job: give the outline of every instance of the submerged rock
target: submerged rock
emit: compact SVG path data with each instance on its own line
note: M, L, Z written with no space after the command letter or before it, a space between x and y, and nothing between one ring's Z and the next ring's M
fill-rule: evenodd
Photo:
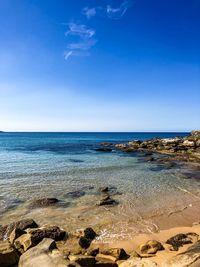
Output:
M101 206L106 205L117 205L118 204L117 201L116 201L109 196L107 196L105 197L98 202L97 205Z
M96 148L95 151L104 152L112 152L112 148L104 147L100 148Z
M86 193L83 191L71 191L73 192L69 192L64 196L74 199L79 198L85 195Z
M19 257L19 256L16 251L8 241L0 241L0 266L3 267L8 267L13 266L18 263Z
M46 207L55 205L60 201L56 198L41 198L43 199L39 199L33 200L31 204L30 205L31 208L35 208Z
M3 240L8 239L9 236L14 229L17 228L20 230L24 230L28 228L34 228L38 227L37 223L32 219L26 219L22 220L19 221L15 222L14 222L10 224L3 226L0 227L0 240Z

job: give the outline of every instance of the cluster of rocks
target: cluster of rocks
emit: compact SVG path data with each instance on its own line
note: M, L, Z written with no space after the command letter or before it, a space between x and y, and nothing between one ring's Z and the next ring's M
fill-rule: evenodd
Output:
M99 206L112 205L116 205L119 203L114 199L113 199L111 195L118 194L119 194L116 190L116 188L110 188L106 186L102 187L101 186L98 190L100 193L102 198L100 200L97 204Z
M173 155L175 160L182 160L187 161L200 162L200 131L192 131L190 135L186 137L164 138L165 139L159 138L155 138L148 140L143 141L139 140L131 141L127 143L119 144L115 144L114 147L125 152L145 151L148 152L157 152L159 153Z
M98 236L94 230L90 227L75 233L68 233L56 226L45 226L39 227L35 221L31 219L26 219L6 225L0 228L0 267L7 267L17 266L22 267L98 267L137 267L144 266L148 267L159 266L148 257L156 256L156 253L166 250L171 251L176 251L186 244L194 244L183 253L178 254L162 265L163 266L192 266L192 264L200 259L200 241L198 241L199 236L195 233L179 234L170 238L163 244L155 240L150 240L139 246L137 251L133 251L129 254L122 248L111 248L107 249L93 242L92 241Z

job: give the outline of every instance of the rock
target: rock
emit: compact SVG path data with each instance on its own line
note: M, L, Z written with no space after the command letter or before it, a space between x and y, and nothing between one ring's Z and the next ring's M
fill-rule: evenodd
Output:
M102 152L112 152L112 148L104 147L100 148L96 148L95 151Z
M95 238L97 235L95 231L90 227L89 227L84 230L84 234L85 238L92 240L95 239Z
M164 250L164 248L161 243L155 240L149 240L151 241L147 241L146 244L140 246L140 250L142 254L155 254L157 251Z
M13 244L15 240L19 237L24 234L26 234L26 232L25 231L18 228L15 228L11 233L9 237L9 240L11 244Z
M195 244L188 248L185 252L178 254L169 260L164 263L163 266L164 267L183 267L192 266L192 264L196 262L196 261L200 259L200 241L197 241ZM196 267L199 266L198 264Z
M157 265L157 264L148 259L132 258L128 260L123 262L123 263L118 264L119 267L156 267Z
M194 147L195 146L195 142L193 141L186 140L183 142L183 146L190 147Z
M47 238L44 238L38 245L32 248L31 248L23 254L20 258L18 267L66 267L67 265L67 261L62 257L61 253L57 250L55 241L51 239Z
M105 187L100 187L99 186L98 191L104 193L109 191L109 187L107 186L103 186Z
M116 143L115 148L122 149L128 148L127 147L127 145L125 144L117 144Z
M105 146L112 146L114 144L110 142L101 142L100 145Z
M79 240L79 243L80 247L85 249L89 248L90 244L91 244L91 240L83 236L81 236Z
M98 261L100 262L96 262L95 267L118 267L118 264L114 262L104 261Z
M166 243L171 245L174 248L172 249L176 251L180 248L178 247L181 247L186 244L191 244L193 241L193 239L195 236L197 240L198 236L196 233L188 233L186 234L178 234L170 238L166 241Z
M105 197L98 202L97 205L101 206L104 205L114 205L118 204L116 201L109 196L107 196Z
M129 258L129 256L123 248L112 248L105 250L101 251L101 254L108 255L109 255L115 258L115 261L121 260L125 260Z
M0 241L0 266L3 267L9 267L14 265L18 263L19 257L16 251L8 241Z
M19 221L15 222L14 222L10 224L0 227L0 240L3 240L8 239L9 236L14 229L17 228L21 230L24 230L28 228L34 228L38 227L37 223L34 220L30 219L26 219L22 220Z
M64 196L72 198L73 199L79 198L85 195L85 192L83 191L71 191L73 192L69 192Z
M191 134L193 137L200 137L200 130L195 130L197 131L192 131Z
M85 254L86 255L96 257L97 254L99 254L99 248L92 248L88 250L87 250Z
M33 238L31 234L24 234L18 238L14 241L14 245L17 250L22 254L30 248L36 245L38 243L35 243Z
M58 199L54 198L43 198L41 199L37 199L32 201L32 202L29 206L32 208L40 208L45 207L52 206L56 205L59 201Z
M81 266L84 267L93 267L95 266L95 262L96 262L95 258L91 256L81 255L69 255L70 262L71 261L77 263Z
M144 161L149 162L151 162L155 160L154 157L150 156L148 156L144 158Z
M26 234L25 234L21 236L15 240L14 244L17 250L23 253L30 248L37 245L38 243L42 241L43 238L50 238L56 241L59 241L64 239L66 235L66 232L60 229L59 227L55 226L46 226L48 227L43 227L35 229L29 229Z
M116 262L116 258L111 255L98 254L96 257L96 260L102 262L106 262L104 261L109 262Z

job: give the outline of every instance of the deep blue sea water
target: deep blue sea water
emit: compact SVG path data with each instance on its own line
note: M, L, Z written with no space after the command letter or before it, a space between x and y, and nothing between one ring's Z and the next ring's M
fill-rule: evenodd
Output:
M142 140L157 137L167 138L178 136L185 136L189 133L0 133L0 223L4 223L20 218L34 216L40 221L44 223L48 220L64 225L71 226L71 221L76 222L74 226L80 226L76 219L83 215L82 222L86 223L89 210L91 223L101 225L105 225L105 219L107 222L112 218L117 218L118 214L123 215L124 220L134 215L137 220L147 213L157 213L166 206L166 202L173 198L172 209L174 206L174 198L181 206L185 200L185 196L182 190L188 190L196 195L199 195L199 182L195 180L191 183L189 179L182 179L182 174L180 168L168 169L163 169L150 163L141 161L141 155L134 153L125 153L115 150L110 153L99 152L95 151L101 142L111 142L115 143L126 142L132 140ZM104 185L115 187L122 194L115 196L121 205L111 211L92 209L99 197L97 193L97 187ZM46 210L45 213L40 209L32 210L28 209L28 204L32 199L41 197L56 197L66 203L65 207L55 210ZM72 198L69 192L79 191L81 198ZM112 219L112 224L114 225L115 219ZM99 216L101 210L103 216ZM123 222L123 228L126 224L127 223Z

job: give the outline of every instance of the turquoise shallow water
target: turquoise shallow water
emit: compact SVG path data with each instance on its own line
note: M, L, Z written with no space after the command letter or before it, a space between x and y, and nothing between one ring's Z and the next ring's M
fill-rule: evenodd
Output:
M188 133L0 133L0 224L24 217L33 217L44 223L51 221L62 226L72 227L72 220L74 228L90 223L105 226L111 222L116 225L118 216L123 217L123 226L121 231L126 233L126 223L131 217L137 220L150 214L157 214L166 208L166 203L171 203L167 208L173 208L177 205L184 205L192 201L182 190L186 190L199 197L199 181L195 179L182 179L183 168L164 169L152 164L141 161L143 155L136 153L123 153L117 150L110 153L99 152L95 151L100 142L124 142L137 139L149 139L156 136L165 137L184 136ZM102 185L115 186L121 194L114 196L120 205L108 211L102 208L97 209L95 204L99 199L97 188ZM66 205L58 208L40 209L31 210L27 205L32 199L42 197L55 197L63 201ZM80 191L82 196L73 199L69 193L74 191ZM80 223L80 216L83 217Z

